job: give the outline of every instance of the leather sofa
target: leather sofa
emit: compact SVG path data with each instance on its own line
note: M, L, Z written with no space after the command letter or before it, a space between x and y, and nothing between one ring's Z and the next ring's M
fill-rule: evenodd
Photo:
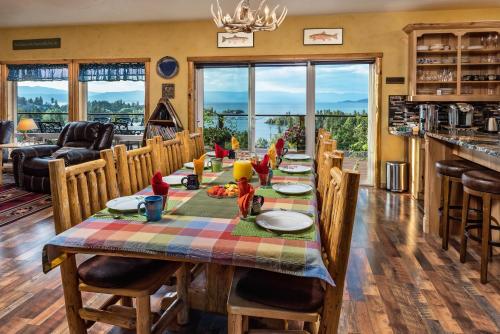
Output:
M81 121L68 123L62 130L55 145L37 145L14 149L11 154L14 170L14 176L16 185L29 191L45 193L50 193L50 186L48 162L54 159L64 159L66 167L84 162L98 159L100 156L100 151L111 147L114 134L114 128L113 124L105 124L97 122L91 122Z
M14 129L14 123L11 121L0 121L0 144L6 144L11 142L12 136ZM3 149L2 155L2 159L3 163L7 162L8 160L8 149Z

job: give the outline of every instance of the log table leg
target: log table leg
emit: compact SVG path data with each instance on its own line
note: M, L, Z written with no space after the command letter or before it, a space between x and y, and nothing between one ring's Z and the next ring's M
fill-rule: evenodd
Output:
M84 320L79 316L79 311L82 307L82 301L80 292L78 288L79 282L75 257L73 254L68 254L67 259L61 263L60 267L65 301L66 315L68 323L69 332L73 334L78 334L87 333L87 332Z
M179 325L186 325L189 321L189 291L188 291L190 283L190 272L188 269L187 264L183 263L179 269L176 274L177 278L177 298L182 302L182 306L180 310L177 315L177 321Z
M233 275L234 271L234 267L215 264L208 264L207 269L206 282L207 304L206 308L208 312L212 312L222 314L227 314L227 301Z

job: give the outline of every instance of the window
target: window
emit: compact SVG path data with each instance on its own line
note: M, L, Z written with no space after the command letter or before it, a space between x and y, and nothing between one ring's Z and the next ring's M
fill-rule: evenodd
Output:
M220 67L216 68L208 67L204 69L203 74L204 89L203 92L203 120L205 144L212 145L215 143L229 147L232 135L239 139L241 149L248 149L248 129L249 125L248 112L248 103L249 99L248 92L248 81L249 75L247 66L243 67L238 67Z
M68 68L66 64L25 64L23 65L8 65L8 80L12 82L14 95L13 108L14 118L18 123L21 118L30 118L34 119L38 126L38 130L33 131L45 133L59 133L68 119Z
M144 130L145 94L145 68L144 63L112 63L110 64L81 64L80 71L79 80L84 88L86 97L84 100L87 120L115 124L115 132L119 134L142 134Z

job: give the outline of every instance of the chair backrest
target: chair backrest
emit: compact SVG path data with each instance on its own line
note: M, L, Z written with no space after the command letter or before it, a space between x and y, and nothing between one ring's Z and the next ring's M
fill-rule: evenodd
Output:
M319 333L326 334L336 333L339 321L342 302L344 285L348 262L357 201L360 175L356 172L350 171L343 171L336 167L331 169L331 180L329 185L325 204L329 210L322 220L321 224L323 228L321 236L326 255L326 265L336 285L335 287L327 285L325 299Z
M323 139L320 143L320 145L318 149L318 155L316 156L315 163L316 170L317 176L316 180L318 183L318 187L319 185L319 175L324 172L324 153L331 152L335 151L337 148L337 144L336 140L327 139ZM323 189L317 189L322 192Z
M153 140L160 149L160 153L161 169L163 175L169 175L182 168L185 161L183 157L184 148L184 144L180 134L176 134L176 138L168 140L163 141L160 136L154 137Z
M328 140L331 136L331 134L326 130L322 128L318 128L318 133L316 137L315 150L315 157L319 156L318 155L318 151L320 142L325 136L326 135Z
M184 161L191 161L200 157L205 153L204 146L203 133L201 128L198 128L195 133L191 133L187 130L183 130L184 150Z
M114 150L116 158L116 167L118 175L118 185L121 197L131 195L143 189L148 186L153 175L158 171L162 172L160 156L160 150L157 146L157 142L152 139L148 139L146 146L139 148L127 151L125 145L118 145L114 147Z
M76 165L65 167L64 160L60 159L49 161L49 165L50 181L56 233L58 234L78 224L93 214L105 208L106 202L119 196L115 166L112 150L108 149L100 152L101 159L91 161Z
M325 152L323 155L323 161L321 164L321 169L318 173L318 183L317 187L318 201L319 207L322 208L328 187L331 179L331 175L330 171L334 166L342 170L344 157L344 152L336 150L331 152Z

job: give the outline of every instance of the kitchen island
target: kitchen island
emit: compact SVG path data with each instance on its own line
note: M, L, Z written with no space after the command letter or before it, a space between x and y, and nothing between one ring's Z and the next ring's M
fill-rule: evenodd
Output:
M440 131L438 132L428 132L425 136L425 181L426 179L424 198L424 232L436 235L441 235L440 228L440 216L439 212L441 191L441 179L436 172L435 163L440 160L451 159L465 159L496 171L500 172L500 138L497 134L493 135L475 132L469 132L457 134L453 134L448 131ZM452 189L452 204L462 205L461 197L462 193L461 189ZM497 219L500 219L500 207L499 203L493 203L492 216ZM452 234L457 234L459 230L459 223L450 223ZM456 211L451 213L459 218L461 213ZM493 238L499 238L495 234Z

